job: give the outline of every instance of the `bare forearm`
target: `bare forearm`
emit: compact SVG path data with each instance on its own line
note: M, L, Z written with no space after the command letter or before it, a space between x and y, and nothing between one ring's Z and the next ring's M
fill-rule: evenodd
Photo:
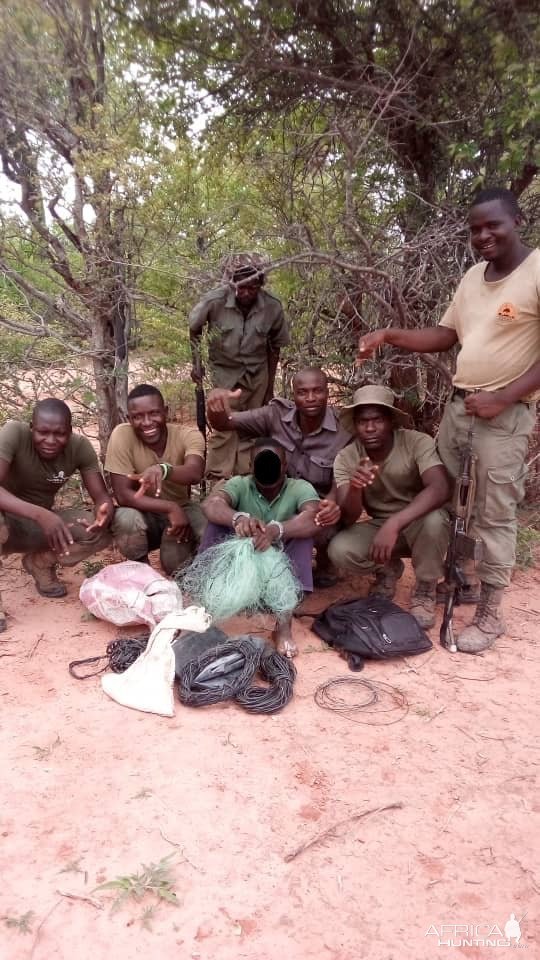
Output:
M390 345L406 351L422 353L443 352L451 348L457 341L457 336L454 330L447 327L437 326L413 330L390 327L384 331L384 342Z
M437 487L435 485L424 488L404 509L393 515L392 520L397 523L400 532L416 520L420 519L432 511L440 507L447 501L449 488Z
M196 484L200 482L204 473L204 461L201 457L199 466L192 465L188 466L172 466L166 478L174 483L185 485Z
M341 500L338 490L338 504L340 505L342 513L341 514L342 523L347 527L355 523L361 515L364 509L363 494L362 489L358 489L349 484L346 492Z
M315 536L319 529L315 521L315 514L311 510L301 512L283 524L283 536L285 540L298 539L305 539Z
M4 488L0 486L0 511L5 511L24 518L39 522L38 518L45 512L50 512L44 508L18 498Z
M220 497L215 497L209 496L201 505L204 513L208 521L220 525L233 529L232 520L234 512L233 508Z
M540 389L540 363L536 363L524 374L507 386L497 392L508 405L519 402L523 398Z

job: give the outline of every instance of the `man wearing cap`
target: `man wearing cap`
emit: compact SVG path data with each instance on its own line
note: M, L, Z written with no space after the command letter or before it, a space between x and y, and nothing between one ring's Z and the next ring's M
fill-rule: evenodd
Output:
M461 452L466 444L469 427L473 426L473 450L476 460L476 499L468 532L481 540L484 554L477 567L481 587L473 620L456 638L457 648L463 652L478 653L492 646L505 629L500 608L515 563L517 528L516 508L524 496L528 442L536 421L536 402L540 389L540 250L527 247L518 235L522 219L515 194L503 188L489 188L477 194L469 212L470 245L481 259L465 273L438 326L418 329L385 328L360 337L358 361L364 361L384 343L403 350L423 353L448 351L459 342L460 346L453 383L454 387L440 425L438 446L443 462L454 479L459 475Z
M263 289L265 280L262 259L253 255L238 255L228 263L226 273L227 283L207 294L192 310L189 319L190 336L193 362L192 379L201 383L204 370L201 364L201 338L204 327L208 326L208 355L213 386L236 392L231 404L236 411L249 410L263 406L272 398L276 371L281 348L289 343L289 331L280 300ZM208 444L206 473L210 479L220 480L249 472L249 453L252 442L233 432L224 432L218 429L212 432Z
M343 529L329 543L329 556L336 566L358 572L375 572L375 581L369 592L392 598L404 568L401 557L411 555L416 581L411 601L411 612L422 627L429 628L435 623L437 582L444 574L444 564L449 536L448 514L442 508L450 493L448 476L437 453L434 440L426 434L403 427L407 416L397 409L392 391L382 385L366 385L355 392L353 402L342 410L342 424L355 435L355 441L338 454L334 466L338 503L341 508ZM368 518L358 523L364 510Z

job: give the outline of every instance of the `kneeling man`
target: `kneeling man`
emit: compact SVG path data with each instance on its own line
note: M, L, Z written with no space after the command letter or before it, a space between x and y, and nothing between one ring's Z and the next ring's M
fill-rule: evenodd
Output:
M228 480L221 490L214 492L203 504L203 510L209 522L201 547L201 551L228 536L253 537L255 550L265 550L272 546L282 545L289 558L294 572L305 592L313 591L313 575L312 566L313 542L319 528L316 519L319 509L319 496L308 481L286 477L287 461L285 448L273 438L260 438L254 442L251 454L252 474L243 476L236 476ZM291 658L298 652L291 633L292 613L277 620L273 636L279 652Z
M65 585L57 579L56 565L73 566L111 543L109 528L115 507L107 493L95 451L87 439L72 433L71 410L62 400L49 398L38 402L34 408L30 424L9 420L0 430L0 551L3 555L23 553L22 566L33 577L38 593L49 598L64 597L67 592ZM83 483L94 504L94 513L79 508L57 511L53 509L57 493L76 471L80 472ZM0 632L6 629L6 619L0 605Z
M143 384L134 388L128 395L127 407L129 423L118 425L112 432L106 452L105 468L109 473L114 494L118 504L113 525L113 535L118 549L128 559L147 562L149 552L159 548L161 565L167 574L172 574L186 563L196 550L205 526L205 520L199 505L190 501L190 485L199 483L204 473L204 439L198 429L167 422L168 410L161 393L155 386Z
M336 566L359 572L375 571L376 580L369 592L392 598L404 568L401 556L411 556L416 579L410 610L422 627L429 628L435 623L437 581L444 576L444 563L449 537L448 515L442 507L449 497L450 487L448 477L437 453L434 440L426 434L400 427L407 417L395 408L393 391L381 385L366 385L355 392L352 404L344 408L341 421L356 436L356 441L338 454L334 466L338 503L341 507L344 529L335 536L329 545L329 555ZM365 509L369 519L357 523Z

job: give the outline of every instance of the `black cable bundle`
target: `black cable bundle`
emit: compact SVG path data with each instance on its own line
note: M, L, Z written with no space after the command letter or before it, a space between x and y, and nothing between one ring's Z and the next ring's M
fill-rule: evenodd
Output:
M193 706L204 706L232 699L249 712L267 714L276 712L284 707L292 697L296 671L292 662L268 645L261 646L260 638L244 635L237 638L232 638L186 663L177 674L179 699L183 704ZM267 686L250 684L257 672L268 682ZM238 658L238 665L234 671L224 672L234 655ZM212 676L212 665L219 669L220 661L224 664L225 670Z
M121 637L112 641L107 645L105 655L72 661L68 666L70 674L77 679L86 679L100 674L109 669L115 673L122 673L137 660L140 655L147 647L149 634L135 637ZM104 660L107 661L103 667L82 675L76 672L77 667L88 664L98 663Z

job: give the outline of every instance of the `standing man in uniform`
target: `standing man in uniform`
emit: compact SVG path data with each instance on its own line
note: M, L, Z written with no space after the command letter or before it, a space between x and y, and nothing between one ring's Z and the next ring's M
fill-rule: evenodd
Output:
M438 447L443 462L454 479L458 475L461 453L472 417L474 430L473 451L477 458L477 480L476 501L469 531L483 542L483 559L479 562L480 596L472 623L457 637L458 650L476 654L490 647L505 630L499 609L514 566L517 528L516 509L524 494L528 440L536 422L536 397L540 384L540 251L523 245L518 232L521 216L515 195L509 190L496 188L479 191L469 213L471 244L482 260L466 272L438 327L413 330L390 328L372 333L359 339L359 361L367 359L383 343L414 352L443 352L460 343L453 391L440 425Z
M207 294L193 309L189 318L190 337L193 363L192 378L195 382L201 382L204 372L201 362L201 339L204 327L208 327L208 352L212 385L217 388L240 392L231 402L235 410L244 411L266 405L273 396L275 376L281 348L289 344L289 332L280 300L263 289L265 280L261 258L254 255L239 255L230 261L227 272L230 281ZM250 469L250 442L234 432L213 430L208 442L206 475L212 480L222 480L238 474L247 474Z

